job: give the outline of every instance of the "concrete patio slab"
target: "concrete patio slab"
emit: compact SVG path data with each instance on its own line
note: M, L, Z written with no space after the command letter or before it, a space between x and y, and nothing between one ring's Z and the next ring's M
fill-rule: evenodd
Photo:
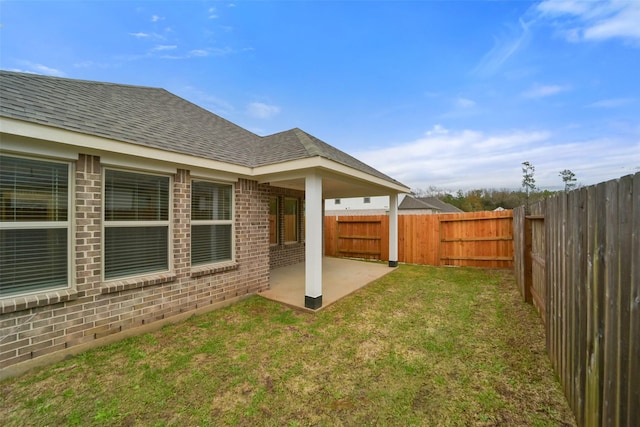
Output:
M343 259L341 258L323 257L323 294L322 298L323 304L319 310L312 310L305 307L305 264L301 263L271 270L270 275L270 289L258 294L266 298L283 303L297 309L312 312L317 312L394 270L385 263L371 262Z

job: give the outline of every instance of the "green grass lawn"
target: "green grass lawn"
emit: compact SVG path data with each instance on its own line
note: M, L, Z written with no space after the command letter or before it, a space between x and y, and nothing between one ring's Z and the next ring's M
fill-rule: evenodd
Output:
M251 425L295 426L312 425L412 425L437 426L500 425L543 426L574 425L573 418L546 357L542 324L535 311L520 298L511 272L490 270L402 265L398 270L316 314L302 313L256 296L230 306L157 331L83 353L75 358L0 383L0 419L2 425L128 425L134 426Z

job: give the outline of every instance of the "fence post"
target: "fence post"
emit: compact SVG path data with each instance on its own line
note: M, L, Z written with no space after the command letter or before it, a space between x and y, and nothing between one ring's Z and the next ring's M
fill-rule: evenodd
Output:
M533 262L532 255L532 220L525 215L524 218L524 290L524 298L527 303L531 303L533 302L531 290L533 281L533 271L532 266Z

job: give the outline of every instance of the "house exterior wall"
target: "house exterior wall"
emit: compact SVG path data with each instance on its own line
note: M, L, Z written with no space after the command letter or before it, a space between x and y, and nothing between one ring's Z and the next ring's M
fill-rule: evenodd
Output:
M325 216L370 216L389 215L389 209L346 209L344 210L325 210Z
M370 203L365 203L365 197L334 199L327 199L325 202L325 216L353 216L376 215L388 215L390 210L390 200L389 196L375 196L368 197ZM409 214L415 214L434 213L422 211L409 213L403 210L399 210L398 215ZM398 205L402 202L407 194L398 194Z
M373 196L371 197L358 197L352 198L330 199L325 200L325 211L342 211L347 210L366 211L370 210L383 211L389 211L389 196ZM369 203L364 203L366 198Z
M278 198L278 213L277 217L278 223L278 233L277 244L273 244L269 246L270 260L270 267L273 268L283 267L294 264L300 263L305 261L305 245L304 241L305 231L304 200L304 192L296 190L288 189L277 187L271 187L269 195ZM299 200L298 221L298 241L295 243L285 243L285 221L283 213L284 205L284 199L289 197L295 198Z
M102 195L104 168L98 156L80 154L78 160L71 165L74 169L73 242L70 256L74 271L71 289L66 290L0 300L0 379L5 368L59 351L69 350L84 345L140 327L187 313L206 310L269 288L269 257L272 250L269 246L269 199L272 189L267 185L240 178L234 185L235 260L201 267L191 267L191 178L189 170L178 169L172 180L172 214L169 240L172 259L170 272L120 280L102 281L103 228L102 219L103 206ZM296 252L293 247L284 256Z

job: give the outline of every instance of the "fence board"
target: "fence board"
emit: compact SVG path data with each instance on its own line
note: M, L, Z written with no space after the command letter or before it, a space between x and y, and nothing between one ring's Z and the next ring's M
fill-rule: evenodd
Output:
M619 238L617 240L618 245L617 258L618 269L617 274L617 286L619 290L619 296L616 302L616 311L618 315L618 339L616 352L617 362L616 383L618 387L616 399L618 425L628 425L627 402L621 402L621 397L628 395L628 374L630 338L629 334L630 324L630 302L631 288L628 280L631 276L631 260L629 256L632 252L632 244L631 239L622 237L633 235L632 222L632 207L631 203L633 190L633 184L632 175L620 179L618 186L618 195L617 218Z
M591 313L591 330L589 334L591 341L590 352L588 356L587 377L587 390L584 404L589 408L589 412L585 414L585 426L601 426L602 412L604 365L604 333L605 323L604 260L605 236L606 224L606 201L605 184L603 183L589 189L593 194L590 203L590 225L593 224L593 229L591 253L592 267L587 271L592 273L589 282L592 287L591 292L592 300L588 307L588 317Z
M521 291L525 296L528 276L536 273L535 262L542 257L546 271L546 282L541 289L546 289L546 319L545 326L548 353L579 426L640 426L640 250L640 174L627 177L553 196L545 200L543 229L537 230L533 224L528 229L526 218L532 219L539 214L542 204L531 205L531 216L524 217L524 209L514 211L514 237L516 278ZM528 239L532 242L531 261L534 266L529 273L526 267L527 255L522 246ZM540 256L535 254L541 232L545 240L544 253ZM533 301L537 304L542 302L532 284Z
M530 276L529 282L531 299L544 322L546 323L547 277L546 279L546 271L547 267L545 258L546 248L544 213L546 206L546 202L542 201L532 206L532 214L527 216L526 219L530 236L527 236L526 241L529 242L527 250L527 272Z
M525 216L526 214L524 206L513 209L513 222L514 268L514 273L516 278L516 282L522 295L526 302L531 302L531 297L530 290L531 286L530 282L526 282L527 279L530 279L531 275L525 273L525 258L527 251L527 238L531 233L527 231L530 225L528 222L525 229Z
M586 225L588 221L587 212L587 189L579 189L568 194L571 198L569 205L574 207L572 219L569 223L571 230L571 240L573 244L573 250L570 256L574 264L569 277L573 277L578 286L574 286L575 296L573 307L575 311L572 323L574 334L571 346L576 349L576 356L574 360L573 383L573 406L577 421L581 426L584 422L585 400L583 391L585 387L585 369L587 348L586 329L586 287L582 284L586 284L586 274L588 267L586 250L587 246L586 237Z
M336 238L337 244L336 255L369 259L382 259L382 228L383 218L361 217L345 217L339 218L336 222L337 229Z
M630 274L629 319L629 363L628 371L629 375L628 388L628 398L627 407L628 425L640 426L640 338L640 294L640 173L633 177L631 201L631 227L632 231L631 235L636 237L632 239L629 257L629 261L631 268Z
M459 214L425 215L399 215L398 220L398 262L433 265L467 265L494 268L511 268L513 264L513 228L511 210L501 212L479 212ZM325 254L329 256L341 256L388 260L388 241L389 217L385 215L378 216L353 216L325 217Z
M619 338L619 321L616 311L619 295L619 290L617 278L618 247L616 243L619 237L617 227L607 226L605 235L606 245L604 266L605 270L605 318L604 345L605 349L604 362L603 419L603 425L620 425L616 405L616 382L617 360L616 356L617 342ZM617 187L615 181L608 181L605 186L606 196L606 216L607 220L615 218L618 206Z
M481 267L504 268L512 267L513 253L513 238L512 211L502 212L478 212L463 214L455 214L439 215L440 229L440 265L475 266Z

